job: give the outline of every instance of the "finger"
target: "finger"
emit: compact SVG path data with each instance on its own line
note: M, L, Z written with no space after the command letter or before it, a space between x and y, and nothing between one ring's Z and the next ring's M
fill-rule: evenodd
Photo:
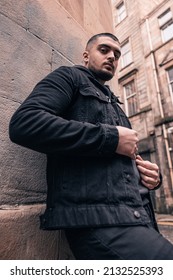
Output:
M141 179L145 181L145 182L150 184L154 184L154 185L158 182L159 178L158 176L148 176L144 174L141 174Z
M153 189L157 187L160 183L160 178L158 178L158 179L151 182L147 181L142 179L141 181L143 185L147 187L147 188L152 190Z
M138 154L136 157L137 160L143 161L142 157Z
M146 170L142 172L140 170L140 174L141 180L145 181L145 183L149 184L154 186L154 187L160 183L160 178L159 174L155 171L150 171Z
M150 161L138 160L138 158L136 158L136 163L137 165L145 168L149 170L154 170L158 173L159 172L159 168L158 167L155 163L151 163Z
M136 160L136 153L132 154L131 157L130 155L131 159Z
M143 180L141 180L142 184L147 188L151 190L153 190L156 186L156 185L148 183Z
M158 171L153 169L149 169L144 167L140 165L137 166L137 167L139 171L141 176L152 177L150 178L157 179L158 177Z

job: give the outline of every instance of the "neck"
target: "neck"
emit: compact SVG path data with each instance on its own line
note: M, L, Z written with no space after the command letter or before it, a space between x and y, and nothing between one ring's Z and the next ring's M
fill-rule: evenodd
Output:
M106 81L104 81L98 77L98 76L95 72L88 68L88 69L99 83L103 85L104 85Z

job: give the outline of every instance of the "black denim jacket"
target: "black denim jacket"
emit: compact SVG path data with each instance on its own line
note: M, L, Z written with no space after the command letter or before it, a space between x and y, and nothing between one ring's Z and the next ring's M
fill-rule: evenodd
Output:
M133 160L128 157L116 154L116 148L119 140L117 125L121 125L130 128L130 124L126 116L118 104L118 100L107 87L102 85L97 81L89 70L82 66L64 67L56 69L36 85L29 97L26 99L13 116L10 123L10 137L13 142L39 152L47 154L47 181L48 187L46 212L41 217L41 228L46 229L53 229L73 227L88 227L122 225L129 225L146 224L150 222L147 214L144 208L140 192L140 180L139 175Z

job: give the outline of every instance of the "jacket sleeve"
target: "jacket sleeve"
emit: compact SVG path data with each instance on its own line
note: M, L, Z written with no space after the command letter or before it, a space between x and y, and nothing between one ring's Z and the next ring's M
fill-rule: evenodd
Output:
M11 119L9 127L9 133L11 141L17 144L42 153L51 154L56 154L82 156L110 156L114 155L118 142L118 131L115 126L104 124L99 124L95 125L90 123L71 120L68 120L62 117L64 113L68 108L73 100L76 88L75 81L71 68L67 67L61 67L51 73L40 82L38 83L29 96L22 104L14 114Z

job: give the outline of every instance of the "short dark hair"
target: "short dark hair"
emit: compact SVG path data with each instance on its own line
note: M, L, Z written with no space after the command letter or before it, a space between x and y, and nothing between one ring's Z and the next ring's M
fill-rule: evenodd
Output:
M93 35L88 41L86 45L86 48L98 38L101 37L106 37L104 36L112 38L113 40L118 42L119 44L119 41L117 37L111 33L106 33L108 32L104 33L101 33Z

